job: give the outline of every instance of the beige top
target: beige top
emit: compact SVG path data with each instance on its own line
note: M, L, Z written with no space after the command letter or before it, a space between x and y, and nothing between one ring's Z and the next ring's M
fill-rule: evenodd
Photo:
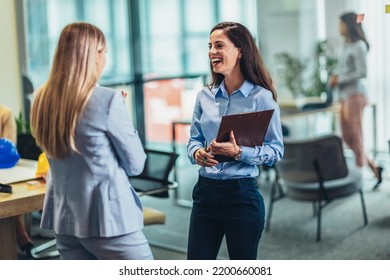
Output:
M16 144L17 131L16 128L16 123L12 113L9 109L5 107L0 105L0 138L4 137Z

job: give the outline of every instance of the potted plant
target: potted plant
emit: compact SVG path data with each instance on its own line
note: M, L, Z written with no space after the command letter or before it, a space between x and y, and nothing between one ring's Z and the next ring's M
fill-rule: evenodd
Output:
M311 78L310 85L305 88L302 76L303 72L306 68L305 64L301 62L298 58L287 52L282 52L275 55L276 60L279 64L278 73L284 84L288 89L294 98L301 96L305 97L320 96L326 92L326 88L328 76L334 69L337 63L337 59L331 57L327 54L326 41L321 41L317 43L314 56L314 62L313 71Z
M298 58L287 52L282 52L275 55L276 61L280 64L279 66L278 73L282 80L284 84L290 92L295 99L301 95L304 95L303 83L302 74L305 68L305 66Z

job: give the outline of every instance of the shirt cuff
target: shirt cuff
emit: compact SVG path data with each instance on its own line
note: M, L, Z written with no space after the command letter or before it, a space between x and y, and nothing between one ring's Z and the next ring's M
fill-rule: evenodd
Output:
M242 150L241 156L241 160L244 160L250 158L253 153L253 149L254 149L253 147L249 147L241 146Z
M203 148L201 147L195 146L197 147L194 147L190 150L188 155L190 160L193 165L197 164L196 163L195 156L194 158L194 154L199 148Z

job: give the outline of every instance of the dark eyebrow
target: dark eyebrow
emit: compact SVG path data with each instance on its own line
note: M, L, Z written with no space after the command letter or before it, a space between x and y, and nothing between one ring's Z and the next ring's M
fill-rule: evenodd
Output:
M219 41L215 41L214 44L217 44L224 43L224 41L218 40ZM209 42L209 46L210 45L213 43Z

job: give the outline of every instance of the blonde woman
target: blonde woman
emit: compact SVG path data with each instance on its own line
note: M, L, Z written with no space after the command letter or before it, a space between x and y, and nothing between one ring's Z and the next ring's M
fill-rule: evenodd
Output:
M142 231L143 225L142 207L138 196L129 182L128 175L137 175L142 172L146 157L138 133L131 123L121 93L110 89L101 87L96 84L99 79L106 62L106 41L103 33L97 27L87 23L72 23L65 27L62 31L54 57L53 65L48 81L36 91L32 107L31 116L32 130L38 144L47 155L50 165L50 171L41 224L43 228L54 229L57 241L57 246L62 259L153 259L152 252Z

